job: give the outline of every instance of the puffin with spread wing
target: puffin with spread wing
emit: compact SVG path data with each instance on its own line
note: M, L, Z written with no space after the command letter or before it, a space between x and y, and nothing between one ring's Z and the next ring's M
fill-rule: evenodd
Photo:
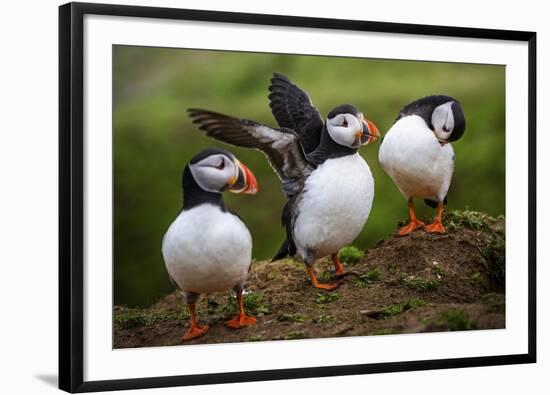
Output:
M325 123L311 102L307 94L282 75L274 73L269 89L270 108L280 128L273 128L251 120L241 119L206 110L196 109L187 110L193 121L206 135L233 145L262 150L283 184L283 190L287 198L282 214L282 223L286 230L286 238L273 260L296 255L303 260L313 287L329 290L335 289L339 284L326 284L318 282L313 267L315 260L331 254L337 276L345 275L345 271L338 257L339 249L353 241L363 228L369 216L374 195L374 182L369 166L357 152L358 148L375 140L380 136L377 127L352 105L346 104L335 107L328 115Z
M399 230L399 236L405 236L420 227L430 233L445 233L446 231L442 223L443 206L447 203L447 195L454 170L455 156L451 143L462 137L466 126L464 113L460 102L451 97L442 95L433 95L416 100L403 107L393 125L384 138L379 151L379 162L408 201L410 223ZM413 200L414 197L424 199L429 206L437 209L437 214L433 224L426 225L416 217Z

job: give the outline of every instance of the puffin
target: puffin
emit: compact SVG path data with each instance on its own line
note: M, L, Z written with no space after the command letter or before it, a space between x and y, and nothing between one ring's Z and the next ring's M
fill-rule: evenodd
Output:
M167 271L172 282L183 294L189 309L191 324L190 329L182 336L182 342L203 336L208 330L208 325L200 326L196 320L195 303L199 295L231 290L235 290L239 311L238 315L225 324L232 328L239 328L256 323L256 319L245 314L242 295L245 281L251 265L252 239L249 230L240 218L228 209L221 194L226 190L234 193L255 194L258 190L258 184L252 172L231 153L225 150L211 148L202 151L190 160L184 168L182 177L183 199L183 207L164 235L162 242L162 253Z
M466 128L465 116L460 102L452 97L443 95L431 95L414 101L403 107L391 128L385 135L379 150L379 161L383 169L392 179L409 204L410 223L398 230L398 235L405 237L419 227L430 233L444 234L446 230L442 222L444 207L447 202L447 195L453 174L455 162L455 154L451 143L461 138ZM413 198L422 198L431 208L437 208L437 214L433 223L426 225L416 217Z
M270 164L282 182L282 188L287 200L282 211L281 220L286 232L286 238L272 261L296 256L304 262L313 287L330 291L341 284L318 282L313 266L316 260L331 255L337 277L345 276L345 270L338 257L339 250L354 240L363 228L369 216L374 196L374 182L369 166L358 153L359 148L376 140L380 135L377 127L352 105L348 104L339 105L329 112L325 121L313 105L308 95L285 76L275 73L271 79L269 99L272 113L280 127L272 127L250 120L201 109L189 109L188 113L200 130L210 137L233 145L260 150L265 154Z

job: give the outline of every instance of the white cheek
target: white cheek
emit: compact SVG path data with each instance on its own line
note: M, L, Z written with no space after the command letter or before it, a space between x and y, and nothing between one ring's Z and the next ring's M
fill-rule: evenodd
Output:
M348 129L340 126L333 126L328 128L329 134L333 140L337 143L341 145L348 146L352 144L353 144L353 139L349 139L349 133Z
M436 135L439 139L444 140L450 137L451 134L454 127L454 118L452 110L452 102L447 102L437 107L434 111L432 115L432 125L434 129ZM443 131L444 126L448 130L447 132Z
M353 147L356 139L355 136L356 132L363 130L356 117L345 117L348 124L347 127L340 126L336 126L332 124L328 123L327 129L332 139L337 143L341 145L349 147Z
M231 167L227 166L221 170L216 168L210 167L199 167L191 168L192 175L199 186L203 189L207 191L214 192L219 192L224 188L232 174L233 171Z

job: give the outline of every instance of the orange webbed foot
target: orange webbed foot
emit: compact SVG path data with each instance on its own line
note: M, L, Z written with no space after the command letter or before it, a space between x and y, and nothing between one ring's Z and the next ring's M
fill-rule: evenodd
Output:
M342 284L341 282L335 283L322 283L316 282L318 283L312 283L313 287L318 288L316 289L321 289L329 291L335 290L337 288Z
M247 326L255 325L257 321L256 318L250 316L244 315L238 315L238 316L226 322L225 325L231 328L238 329Z
M338 252L334 254L332 254L332 258L335 269L335 275L338 277L343 277L346 273L344 266L342 264L339 259Z
M434 222L434 223L424 226L424 230L428 232L429 233L433 233L444 234L446 233L446 229L445 228L441 222Z
M197 324L196 326L192 326L187 332L187 333L182 336L181 340L184 341L188 341L202 336L207 333L207 332L209 328L207 325L203 326L198 326Z
M401 228L398 233L399 236L404 236L409 234L415 230L419 228L425 227L425 223L419 220L415 219L416 220L411 220L411 222L407 225Z
M310 278L310 279L312 286L318 289L322 289L324 290L331 291L335 289L340 286L343 282L332 283L334 284L324 283L320 283L317 279L315 275L314 270L311 266L306 266L306 269Z

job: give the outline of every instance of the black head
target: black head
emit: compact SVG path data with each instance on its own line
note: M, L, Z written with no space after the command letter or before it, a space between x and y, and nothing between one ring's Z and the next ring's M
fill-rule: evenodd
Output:
M405 106L401 111L397 119L401 118L408 115L417 115L423 118L429 128L433 131L435 136L440 142L445 143L456 141L464 134L466 126L465 116L461 105L459 101L449 96L441 95L432 95L417 100Z
M343 104L334 108L328 113L327 118L331 119L341 114L349 114L353 115L357 117L360 113L355 106L354 106L350 104Z
M231 153L225 150L216 148L209 148L202 151L190 160L183 172L182 181L182 185L184 192L184 208L206 202L212 203L221 202L221 195L223 191L228 190L235 193L242 193L255 194L258 189L257 181L251 171L243 164Z
M336 107L327 115L326 128L332 140L342 146L356 150L362 145L368 144L380 135L376 126L370 121L365 118L361 112L359 112L355 106L348 104L344 104Z

